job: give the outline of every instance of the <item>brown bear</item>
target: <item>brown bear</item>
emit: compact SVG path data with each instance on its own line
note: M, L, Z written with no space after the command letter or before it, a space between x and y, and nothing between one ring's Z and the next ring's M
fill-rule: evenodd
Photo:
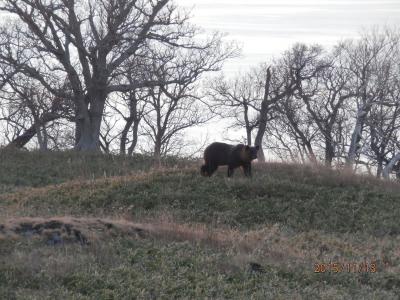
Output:
M216 171L219 166L228 165L228 177L233 176L234 169L241 166L243 169L245 176L251 177L251 161L257 158L257 153L259 149L259 146L253 147L241 144L235 145L225 144L227 143L214 142L207 147L204 152L204 156L205 164L201 168L201 174L204 176L210 176Z

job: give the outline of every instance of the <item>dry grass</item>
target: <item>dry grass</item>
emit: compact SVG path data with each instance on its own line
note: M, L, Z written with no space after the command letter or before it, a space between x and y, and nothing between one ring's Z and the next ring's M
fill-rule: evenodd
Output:
M369 261L376 261L379 265L379 270L395 274L400 272L400 252L398 246L400 242L400 237L389 237L375 238L368 236L363 237L349 234L339 236L316 231L304 233L294 233L277 224L259 229L244 232L227 228L212 228L204 224L184 224L174 221L168 214L154 220L147 220L143 222L133 222L123 219L80 218L70 217L36 218L13 218L0 223L0 239L11 239L32 238L41 239L47 243L53 239L55 235L60 237L60 243L77 242L84 244L98 243L116 236L124 236L136 239L152 238L169 242L190 242L221 250L227 250L235 255L238 262L243 262L244 257L246 261L256 260L266 264L277 266L285 265L290 269L295 269L299 267L312 268L315 263L341 262L341 263Z
M268 170L274 174L284 177L291 177L300 180L303 178L308 180L312 180L319 184L346 186L351 186L362 185L366 187L374 186L395 192L400 192L400 182L396 180L386 180L380 179L375 176L364 173L354 174L354 172L346 168L340 169L332 169L320 164L299 164L276 162L272 162L268 163L259 163L255 165L256 168Z

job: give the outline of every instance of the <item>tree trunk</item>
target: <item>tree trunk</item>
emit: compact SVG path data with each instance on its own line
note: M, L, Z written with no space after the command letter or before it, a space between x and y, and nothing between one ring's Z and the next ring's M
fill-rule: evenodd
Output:
M250 125L248 114L248 106L245 101L244 104L244 115L245 127L246 131L247 145L251 146L252 142L251 133L252 129Z
M247 145L251 146L252 142L251 132L251 128L246 128L247 140Z
M325 166L329 168L333 167L332 166L332 162L334 157L334 148L332 144L332 138L329 136L325 138Z
M37 126L33 125L25 131L20 135L17 137L6 146L8 148L14 148L12 147L19 148L23 148L36 134L36 127Z
M36 132L37 139L39 144L39 147L40 151L47 151L47 142L46 133L44 130L42 131L40 124L36 124L35 128Z
M376 176L377 178L381 178L383 170L383 160L380 158L379 157L377 163L378 163Z
M101 118L97 117L93 117L89 119L85 119L83 122L82 132L81 132L79 140L75 147L76 150L81 151L91 151L95 152L100 150L99 134L100 132L99 128L101 123Z
M121 133L120 144L120 154L122 155L126 154L126 150L127 138L129 131L131 127L134 122L134 118L132 117L128 117L130 118L126 118L126 123Z
M367 111L365 106L362 106L358 111L357 115L356 124L352 135L351 142L349 149L348 156L346 160L346 167L349 168L353 168L354 163L358 154L359 149L360 147L359 143L360 143L362 137L362 133L364 126L364 122L367 115Z
M134 122L133 127L133 135L131 144L129 148L128 149L128 155L130 156L132 155L135 148L137 144L138 138L138 134L139 122Z
M386 166L383 170L382 173L382 174L385 179L389 179L390 175L391 172L396 163L400 161L400 153L397 153L392 159Z
M154 146L154 154L155 162L160 168L161 164L161 141L157 136L156 139Z
M133 125L132 131L133 135L132 139L133 139L131 144L128 150L128 155L132 155L133 151L136 146L137 142L137 137L138 127L141 117L137 110L138 100L136 96L136 91L131 91L129 95L129 117L125 119L126 123L123 130L121 134L120 147L120 154L126 154L127 138L130 130Z
M137 144L138 138L139 118L131 117L130 117L126 119L126 123L123 129L121 134L120 145L120 154L122 155L127 154L131 156ZM127 153L126 154L126 149L128 137L129 130L131 129L132 126L132 141L128 149Z
M305 144L305 149L307 150L307 154L310 160L313 164L317 164L317 159L314 152L312 148L312 146L310 142L306 141Z
M43 130L42 128L43 134L43 141L46 152L48 149L48 142L49 138L47 130L45 125L42 126Z
M258 130L255 138L255 142L254 145L259 146L258 157L258 161L263 162L265 162L265 157L264 152L262 147L262 143L263 137L265 132L268 119L269 105L269 99L268 101L270 87L271 75L270 68L267 68L267 73L265 87L263 100L261 104L260 117Z
M39 119L38 124L34 124L20 135L8 144L7 147L13 148L11 147L21 148L23 147L38 133L37 128L40 128L40 125L43 126L49 122L53 121L59 118L59 114L50 113L46 113Z
M103 113L105 102L105 96L99 94L91 104L90 109L83 106L79 107L80 111L78 117L76 127L76 136L79 138L75 147L76 150L80 151L84 151L95 152L100 151L100 131Z

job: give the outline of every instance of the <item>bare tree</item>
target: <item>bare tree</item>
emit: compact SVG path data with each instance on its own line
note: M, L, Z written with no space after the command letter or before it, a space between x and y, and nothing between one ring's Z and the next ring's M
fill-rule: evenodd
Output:
M313 162L317 162L317 157L312 144L317 137L317 129L312 119L307 111L307 106L303 100L308 99L315 93L315 87L310 86L310 82L326 67L326 62L321 59L322 48L317 45L313 46L309 46L302 44L296 44L290 50L285 52L279 63L280 77L277 93L274 88L272 92L275 97L271 98L276 104L276 108L280 114L284 115L283 121L286 126L286 132L294 138L304 154ZM308 83L308 90L305 89Z
M400 134L399 125L400 119L398 113L399 113L400 97L400 76L397 74L400 74L400 64L398 63L394 66L396 66L392 83L392 88L389 94L390 94L389 103L393 103L391 107L388 103L383 103L384 107L383 109L387 110L389 105L390 109L390 113L388 114L383 113L378 115L383 118L387 125L382 128L378 137L376 140L378 141L382 140L381 144L382 144L381 148L385 148L383 150L387 148L392 150L387 154L386 159L387 163L382 172L383 178L389 178L390 173L395 170L396 176L400 180L400 151L399 153L400 145Z
M118 117L122 117L124 123L120 135L120 143L119 150L120 154L125 154L132 155L138 142L139 134L139 127L144 115L146 114L147 97L149 97L149 87L131 89L124 93L117 93L116 98L113 102L108 101L108 106L117 113ZM121 81L133 86L137 81L152 75L152 70L148 68L153 64L152 59L140 57L137 59L133 59L129 60L123 64L124 71L122 75Z
M315 72L300 82L298 92L299 97L304 101L308 113L311 119L317 127L321 136L324 150L324 160L326 166L331 167L333 158L339 154L338 146L342 141L342 132L346 118L345 103L355 96L348 85L350 74L342 66L342 55L340 51L336 51L329 57L320 57L320 61L314 62Z
M400 107L399 104L392 108L383 106L375 107L371 109L370 115L366 122L368 126L369 132L370 151L372 152L371 158L376 162L377 168L377 178L381 177L384 165L389 163L388 155L392 153L397 146L393 143L397 138L400 127L399 118L400 120Z
M124 125L120 135L120 143L119 150L120 154L125 154L132 155L135 149L138 142L139 134L139 126L143 118L146 113L145 108L146 110L147 101L145 101L149 96L147 90L137 89L120 95L126 108L127 106L127 114L123 113L122 109L117 108L117 106L113 106L114 110L123 118L125 124Z
M303 147L300 143L295 133L290 128L287 124L287 120L284 114L278 113L276 117L269 122L265 132L269 139L265 143L264 148L270 151L274 154L284 162L291 161L295 163L305 163L307 159L306 158L306 154Z
M119 91L123 92L144 86L161 84L148 77L134 84L121 84L115 81L121 71L122 64L129 59L142 54L143 47L165 45L172 47L183 47L203 51L218 45L222 47L220 35L216 34L209 39L202 42L194 39L199 31L187 23L187 14L181 12L168 0L142 1L119 0L82 1L66 0L40 1L31 0L5 0L0 4L0 9L18 17L21 23L18 31L25 39L19 51L30 56L30 60L22 60L15 56L14 50L9 51L3 43L0 56L1 60L14 67L14 69L38 80L53 93L58 92L59 97L64 95L53 88L53 83L48 81L47 74L56 70L68 78L74 95L73 99L76 112L76 150L99 150L99 137L104 108L108 94ZM2 32L12 41L16 40L16 31L3 28ZM32 60L39 61L40 64L33 65Z
M238 127L245 128L246 132L247 142L250 146L252 142L252 132L256 129L256 134L254 144L259 146L258 161L265 161L265 157L262 145L263 136L267 128L267 123L274 118L275 107L277 103L287 96L293 94L296 88L296 83L291 71L280 66L278 62L275 62L270 66L263 64L247 73L241 76L238 76L230 82L220 79L211 84L212 91L211 96L214 100L210 105L212 111L216 112L221 116L233 118L235 121L234 126Z
M259 124L259 114L262 91L262 85L258 80L257 70L254 69L242 75L238 75L232 80L227 80L222 76L212 79L209 84L209 93L210 100L209 107L212 112L223 118L233 119L232 127L240 128L240 129L244 128L246 133L246 138L248 146L252 144L252 131L257 128Z
M119 138L119 134L115 134L115 129L117 125L118 120L117 119L113 119L106 113L104 113L103 117L104 119L102 123L102 127L100 133L100 145L101 149L103 152L108 154L112 152L112 148L113 142L117 140Z
M153 152L154 156L158 159L170 149L172 143L174 143L174 139L181 131L193 126L204 123L209 120L209 118L200 107L196 104L197 100L195 96L185 94L184 88L179 91L174 92L175 87L163 86L165 87L152 88L148 100L148 104L151 108L151 111L142 118L146 124L146 135L152 139L154 147Z
M375 30L370 33L366 34L357 42L349 41L341 46L348 56L347 68L349 69L352 75L350 84L354 89L356 104L355 123L353 131L346 161L347 167L351 168L356 160L360 153L360 143L367 119L371 109L374 104L382 100L383 94L385 93L386 85L381 83L385 80L382 76L387 76L381 72L393 59L394 50L397 46L398 42L391 31L384 31Z
M202 108L203 104L201 100L202 96L199 89L199 81L204 73L208 72L219 71L224 61L237 52L227 52L221 49L220 44L214 47L209 47L203 51L188 49L167 48L165 51L159 51L152 54L158 58L153 60L153 64L150 73L155 75L158 82L171 82L168 84L160 84L160 86L149 88L148 106L149 112L143 117L143 121L147 124L145 128L147 136L151 138L154 144L154 156L158 158L168 150L173 144L173 139L177 137L182 131L195 125L203 124L211 118Z
M9 78L7 85L3 86L3 90L0 95L0 100L3 107L8 108L6 112L3 108L2 116L2 120L8 122L10 126L19 127L18 135L15 135L9 142L8 146L20 148L24 146L36 135L40 150L47 150L50 137L49 131L54 121L67 118L71 116L70 104L64 99L57 98L48 92L40 83L25 76L16 75L12 78Z
M300 119L293 110L298 104L290 103L294 98L295 92L300 90L302 81L313 77L324 66L317 60L322 50L321 46L309 46L302 44L295 44L291 49L285 52L280 60L274 62L272 67L265 68L265 78L264 93L261 104L259 119L259 125L255 141L255 145L260 145L260 149L258 155L260 161L265 161L263 150L261 146L263 137L266 130L269 115L274 111L279 111L286 114L286 119L291 128L307 147L311 159L316 160L311 145L297 123Z

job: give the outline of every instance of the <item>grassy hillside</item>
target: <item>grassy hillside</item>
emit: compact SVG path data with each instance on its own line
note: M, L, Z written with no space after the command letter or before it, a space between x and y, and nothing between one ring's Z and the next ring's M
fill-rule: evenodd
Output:
M163 162L163 168L153 168L154 162L143 156L131 158L96 155L78 155L74 153L54 153L0 152L0 284L0 298L34 299L39 298L116 299L137 297L143 299L200 298L267 298L378 299L396 299L400 291L400 185L364 176L356 176L320 168L280 164L255 165L253 179L246 179L238 169L233 179L226 178L224 167L211 178L200 177L198 169L201 163L172 159ZM344 268L338 272L331 264L326 272L314 272L323 263L342 263ZM359 268L364 263L376 265L376 270ZM357 270L353 265L346 270L347 263L357 263Z
M85 153L79 154L72 152L31 152L0 149L0 160L1 164L0 177L0 192L19 187L37 187L60 183L72 180L91 179L104 178L135 173L139 171L146 171L153 167L155 162L152 158L142 155L136 155L132 158L130 157ZM173 157L163 160L163 165L167 167L181 167L189 163Z

